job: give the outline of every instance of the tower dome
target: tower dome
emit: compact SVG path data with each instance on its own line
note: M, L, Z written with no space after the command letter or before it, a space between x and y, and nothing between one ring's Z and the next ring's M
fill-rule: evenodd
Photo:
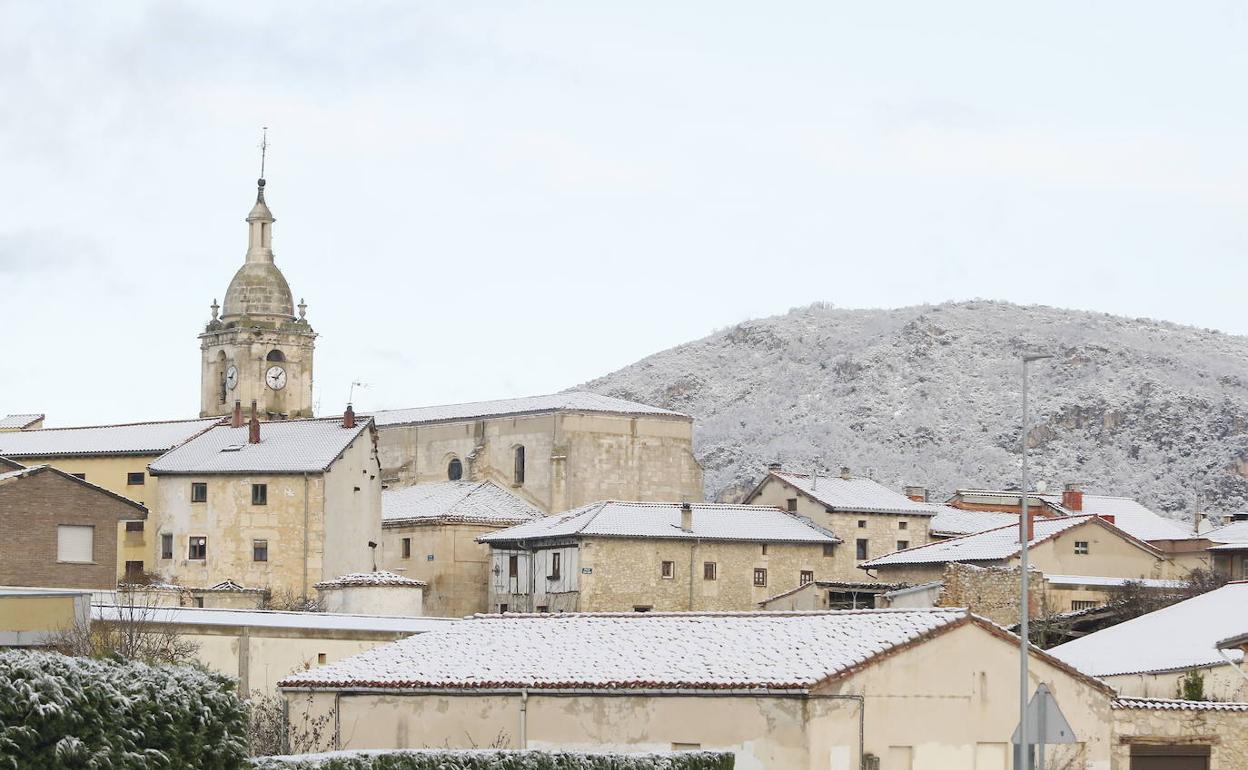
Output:
M246 219L249 226L249 244L245 262L234 275L225 294L221 320L227 324L236 323L243 317L250 319L281 323L295 320L293 297L288 283L279 268L275 265L271 242L274 219L264 199L265 180L261 177L258 181L257 201Z

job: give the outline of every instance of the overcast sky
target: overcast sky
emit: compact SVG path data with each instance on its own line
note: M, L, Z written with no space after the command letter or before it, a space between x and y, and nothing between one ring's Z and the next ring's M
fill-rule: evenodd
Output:
M342 409L352 378L371 383L355 400L361 410L552 393L733 323L821 300L845 307L892 307L980 297L1155 317L1243 334L1248 228L1248 12L1237 2L936 3L512 2L282 3L0 2L0 413L42 411L51 426L189 416L198 412L199 333L246 251L246 215L254 199L260 126L271 127L267 198L274 213L276 257L317 331L316 395L323 413Z

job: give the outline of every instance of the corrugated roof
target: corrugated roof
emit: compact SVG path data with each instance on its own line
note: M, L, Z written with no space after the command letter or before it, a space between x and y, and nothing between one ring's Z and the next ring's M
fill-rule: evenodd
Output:
M925 516L933 516L935 512L930 504L913 500L871 479L862 477L819 476L781 471L769 471L768 475L790 485L829 509L837 511ZM753 499L768 479L764 480L746 500Z
M644 613L480 615L437 631L386 645L323 667L293 674L278 683L283 687L303 686L479 689L500 687L618 689L641 688L760 688L800 690L849 671L894 648L971 619L963 609L913 609L802 613Z
M547 516L537 520L480 536L478 542L498 543L528 540L579 537L610 537L731 540L770 542L834 543L839 541L832 533L797 515L772 507L693 502L692 532L681 530L681 503L600 501L562 514Z
M0 430L20 430L45 418L44 414L11 414L0 418Z
M392 426L481 419L493 417L560 412L597 412L630 415L661 416L691 418L681 413L644 404L582 391L572 391L549 395L445 405L377 411L373 416L379 428Z
M1017 516L1015 522L1010 525L978 533L931 543L891 553L862 563L860 567L866 569L894 565L978 561L993 561L1006 560L1020 551ZM1073 516L1050 519L1035 519L1033 537L1029 542L1029 549L1069 529L1090 522L1102 522L1107 528L1111 526L1094 516Z
M1248 614L1248 582L1236 582L1187 600L1107 628L1053 648L1050 653L1086 673L1095 676L1167 671L1226 664L1215 647L1220 640L1243 631ZM1233 659L1240 659L1241 653L1227 651Z
M1248 703L1236 702L1191 701L1170 699L1121 697L1116 699L1112 702L1112 707L1118 709L1176 710L1185 711L1221 711L1248 712Z
M461 621L454 619L423 617L381 616L315 612L300 612L211 608L167 607L141 607L145 622L164 624L243 626L261 628L283 628L328 631L364 631L419 634L445 628ZM116 605L96 605L91 608L93 621L115 621L120 614ZM134 615L131 611L127 611L127 617Z
M157 459L148 466L151 474L279 473L321 472L328 468L341 454L369 425L369 418L359 418L354 428L344 428L341 418L287 420L262 423L260 427L260 443L248 444L248 426L233 428L227 424L214 427Z
M930 533L934 536L958 536L972 534L1010 525L1017 525L1018 515L1000 512L964 510L945 505L930 504L936 513L929 523Z
M407 523L474 523L507 526L536 519L545 515L543 511L491 481L447 481L419 484L407 487L386 489L382 495L383 525L395 526Z
M220 418L61 428L0 432L0 455L12 457L51 457L85 455L157 455L174 448L218 422Z

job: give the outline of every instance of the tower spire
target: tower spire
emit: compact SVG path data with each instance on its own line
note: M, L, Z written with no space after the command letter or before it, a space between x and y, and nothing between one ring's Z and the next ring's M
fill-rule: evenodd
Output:
M267 126L262 128L262 141L259 146L261 150L260 171L257 183L258 188L257 203L264 203L264 188L266 183L265 176L265 167L267 152Z

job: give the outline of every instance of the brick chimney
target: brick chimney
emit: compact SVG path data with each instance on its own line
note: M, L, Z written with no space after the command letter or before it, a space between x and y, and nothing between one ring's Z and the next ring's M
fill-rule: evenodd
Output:
M352 406L349 402L343 416L342 426L345 428L355 428L355 414Z
M1069 483L1065 485L1062 497L1062 506L1072 511L1081 512L1083 509L1083 494L1078 484L1073 483Z
M235 400L230 425L234 428L240 428L243 424L243 420L240 400Z
M851 470L848 466L844 466L840 468L840 478L844 480L851 480Z
M1112 525L1116 525L1116 519L1115 515L1107 514L1099 514L1098 517L1103 520Z
M249 431L248 442L252 444L256 444L260 443L260 423L257 414L257 403L254 399L251 403L251 413L248 425Z
M910 499L917 502L927 502L928 496L928 491L926 487L920 486L906 486L904 489L904 494Z
M687 501L681 503L681 527L682 531L691 533L693 530L693 512L691 504Z
M1026 542L1030 542L1035 538L1034 528L1034 524L1036 516L1036 506L1029 505L1027 508L1027 514L1025 522L1020 512L1020 523L1019 525L1020 543L1023 542L1022 537L1025 532Z

